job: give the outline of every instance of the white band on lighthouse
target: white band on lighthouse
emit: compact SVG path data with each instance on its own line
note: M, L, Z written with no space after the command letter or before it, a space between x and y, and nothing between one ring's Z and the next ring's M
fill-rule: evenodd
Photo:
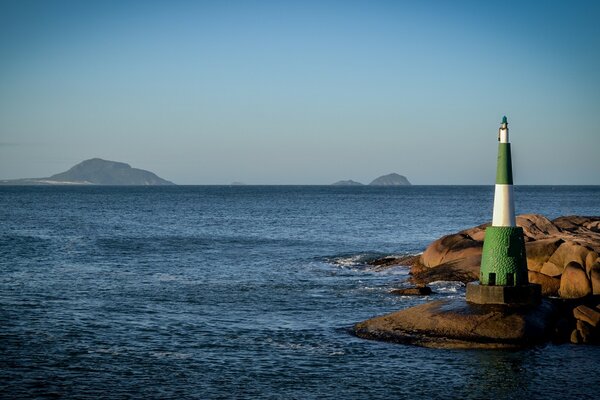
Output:
M508 132L508 128L506 123L503 123L500 129L499 130L499 142L504 143L508 143L509 141Z
M507 184L495 184L495 190L493 214L492 226L503 227L512 227L516 226L515 214L513 196L513 185Z

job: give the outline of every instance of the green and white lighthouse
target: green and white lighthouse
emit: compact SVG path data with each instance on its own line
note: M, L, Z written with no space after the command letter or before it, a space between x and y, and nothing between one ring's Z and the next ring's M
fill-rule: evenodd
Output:
M474 303L487 304L534 304L539 302L540 292L539 285L529 283L528 278L527 263L523 229L516 226L513 185L511 151L507 118L504 115L498 134L498 155L492 225L486 228L481 263L479 284L473 283L467 285L467 301Z

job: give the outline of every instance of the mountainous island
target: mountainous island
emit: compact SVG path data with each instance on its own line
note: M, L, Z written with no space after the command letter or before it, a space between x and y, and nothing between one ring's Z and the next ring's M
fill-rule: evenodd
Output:
M381 176L372 181L369 185L372 186L407 186L412 185L405 176L394 173L389 174Z
M411 184L408 179L404 176L396 173L392 173L385 175L381 176L373 180L368 186L410 186ZM362 183L351 180L342 180L331 184L334 186L363 186Z
M0 181L0 185L141 185L146 186L153 185L174 185L174 183L161 178L149 171L133 168L128 164L121 162L109 161L98 158L93 158L82 162L74 166L67 171L50 176L46 178L31 178Z

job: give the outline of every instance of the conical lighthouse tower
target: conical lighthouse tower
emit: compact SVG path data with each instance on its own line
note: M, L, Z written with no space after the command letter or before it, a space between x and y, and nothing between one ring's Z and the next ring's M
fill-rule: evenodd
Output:
M486 228L480 271L480 283L467 285L467 301L474 303L487 304L536 304L540 298L540 289L539 285L529 283L523 229L516 226L514 203L511 151L507 118L504 115L498 134L499 141L496 179L492 225Z

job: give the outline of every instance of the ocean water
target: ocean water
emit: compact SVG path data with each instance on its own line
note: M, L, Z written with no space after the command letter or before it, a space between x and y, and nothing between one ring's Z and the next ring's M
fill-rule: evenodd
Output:
M417 254L439 236L491 220L493 186L420 186L392 188L306 186L187 186L179 187L0 187L0 398L247 398L322 399L326 398L499 399L598 398L600 347L550 344L522 351L438 350L363 340L350 335L349 329L355 322L434 299L464 296L464 287L456 283L440 282L433 285L438 294L423 298L398 297L387 293L407 279L408 268L400 266L380 272L364 264L370 258L385 255ZM538 213L554 218L565 214L600 215L600 187L515 187L517 213Z

